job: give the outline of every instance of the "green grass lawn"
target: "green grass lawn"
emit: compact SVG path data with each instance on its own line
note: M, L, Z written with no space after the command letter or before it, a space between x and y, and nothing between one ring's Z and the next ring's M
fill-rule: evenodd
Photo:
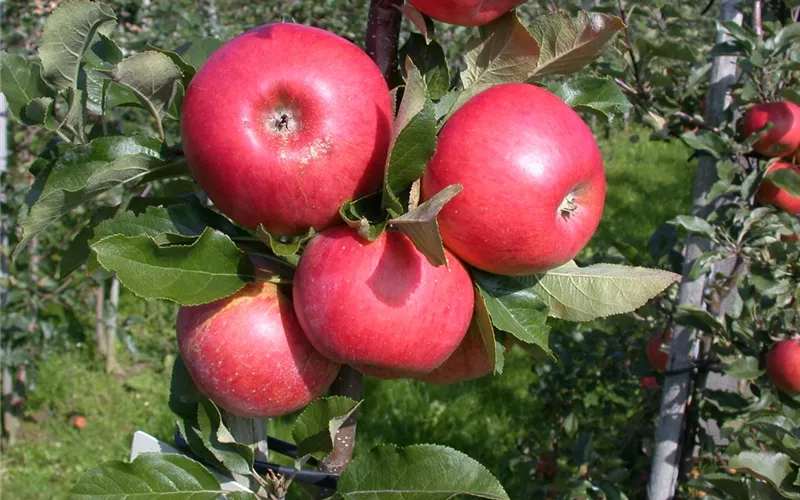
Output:
M3 495L10 499L62 499L71 485L87 470L101 461L127 459L133 431L140 428L162 439L171 439L174 421L167 407L170 356L174 353L169 308L153 308L141 313L150 323L136 325L136 331L147 332L146 338L138 343L140 351L153 350L134 366L130 362L126 369L137 374L126 377L106 375L99 363L79 354L50 358L38 366L34 376L36 384L28 402L27 415L37 415L41 421L25 421L21 442L3 455L1 473ZM530 359L518 348L508 357L505 374L455 386L438 387L407 380L380 382L368 379L360 414L357 449L364 450L381 441L399 444L434 443L452 446L478 459L506 485L513 498L519 498L527 476L513 468L518 438L525 437L525 425L542 405L528 390L534 379ZM688 150L676 143L649 142L643 132L641 141L631 142L631 133L619 133L601 144L605 159L608 179L608 195L604 218L590 246L598 249L622 241L644 250L649 236L660 223L688 210L695 165L687 163ZM292 419L284 418L273 423L270 433L287 439ZM69 416L76 412L88 416L87 428L78 431L69 422ZM151 318L157 311L159 318Z
M589 247L602 248L621 242L629 244L640 250L646 250L649 237L660 224L679 214L687 213L691 206L691 192L696 170L696 162L686 162L691 152L677 140L669 143L660 141L648 141L648 131L640 130L640 134L621 132L600 143L605 163L607 179L607 196L603 217L600 225L591 242Z

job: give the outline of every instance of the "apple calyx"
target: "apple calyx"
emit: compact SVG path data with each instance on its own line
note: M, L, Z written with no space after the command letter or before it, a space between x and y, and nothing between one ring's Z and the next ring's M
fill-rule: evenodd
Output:
M276 111L268 120L268 125L271 130L277 134L287 136L293 133L298 127L298 122L291 111L284 109Z

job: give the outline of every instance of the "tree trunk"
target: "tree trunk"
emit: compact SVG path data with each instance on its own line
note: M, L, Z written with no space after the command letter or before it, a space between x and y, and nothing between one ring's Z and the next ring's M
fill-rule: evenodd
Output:
M693 363L694 331L690 328L673 324L673 340L670 347L669 371L687 370L685 372L667 376L665 380L659 422L656 434L648 493L650 500L668 500L674 497L679 471L687 405L691 388L692 374L689 369ZM716 56L714 60L711 73L711 84L706 103L706 122L714 128L722 121L725 109L730 103L729 90L735 79L736 69L736 58L732 56ZM711 247L707 239L693 235L688 238L684 253L684 275L679 292L679 305L703 306L706 282L705 276L690 281L687 276L694 260ZM715 160L709 156L702 156L699 162L698 171L693 191L693 214L704 215L707 210L708 192L717 179ZM724 0L720 6L720 21L733 21L741 23L742 15L737 9L738 0ZM726 41L728 37L720 33L717 38L717 42Z

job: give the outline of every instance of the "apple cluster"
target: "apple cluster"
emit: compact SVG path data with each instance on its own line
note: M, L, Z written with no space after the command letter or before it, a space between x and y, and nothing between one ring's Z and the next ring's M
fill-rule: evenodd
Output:
M766 174L783 169L791 169L800 175L800 116L800 106L788 101L757 104L747 111L743 120L743 135L747 137L763 129L771 123L770 127L752 148L763 156L781 159L769 165ZM791 394L800 393L800 338L782 340L772 346L766 357L766 366L767 374L776 387L782 391ZM774 206L792 215L800 216L800 197L794 196L765 178L757 190L756 197L761 204ZM798 234L781 237L786 242L798 241Z
M780 159L769 166L766 173L782 169L792 169L800 175L800 106L788 101L755 104L747 110L742 121L742 134L745 139L770 126L766 131L753 145L753 150L765 157ZM788 339L779 342L772 346L766 357L766 373L777 388L788 393L800 393L800 339ZM757 200L763 205L770 205L796 216L800 215L800 198L793 196L784 189L780 188L766 178L760 185L756 193ZM671 331L652 334L644 352L655 371L663 372L667 369L669 358L668 345L671 340ZM799 235L782 236L783 241L798 241Z
M440 384L460 382L491 373L493 366L478 327L471 326L476 292L468 266L495 274L522 275L541 273L570 261L587 243L599 224L605 197L605 176L600 152L589 128L571 108L550 92L529 84L503 84L484 90L454 112L439 133L437 147L419 183L423 202L454 183L464 189L439 212L438 221L447 264L435 267L406 235L390 227L370 242L339 218L342 203L382 190L387 160L395 135L393 99L381 71L367 55L349 41L320 29L283 22L260 26L230 41L211 56L188 86L182 110L181 133L186 159L195 180L222 213L247 229L263 228L273 236L293 236L312 229L317 233L302 251L290 292L268 282L251 283L234 296L205 305L181 308L177 320L178 349L195 383L203 393L227 411L246 417L278 416L301 408L328 389L343 364L378 378L414 378ZM484 24L521 2L507 1L481 2L469 16L449 19L462 24ZM434 16L449 3L419 1L411 3Z
M763 129L768 125L772 125L753 146L754 151L769 158L780 158L780 160L770 165L766 173L772 172L783 169L791 169L800 174L800 119L800 106L788 101L773 102L757 104L749 109L743 119L743 127L742 131L745 138ZM793 215L800 215L800 198L793 196L785 190L780 188L770 181L765 179L760 185L755 196L762 205L771 205Z

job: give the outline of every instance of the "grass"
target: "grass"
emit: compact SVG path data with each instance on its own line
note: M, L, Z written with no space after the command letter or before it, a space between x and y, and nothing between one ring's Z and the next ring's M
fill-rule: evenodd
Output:
M639 133L621 132L600 143L606 167L607 185L607 198L602 221L589 246L596 248L605 248L620 242L626 243L641 251L647 250L647 240L660 224L679 214L687 213L691 206L691 190L696 170L696 163L686 161L691 151L678 142L647 141L647 132L641 129Z
M102 365L81 354L70 354L62 357L53 356L37 367L35 390L30 391L27 414L42 420L38 423L29 419L24 423L20 442L5 453L2 462L2 496L11 499L53 499L66 498L66 493L82 474L102 461L128 459L132 435L138 429L144 429L161 438L172 436L174 421L167 406L169 374L157 366L149 365L141 366L142 371L126 379L105 374ZM79 431L68 421L72 414L86 415L88 425Z
M123 299L122 317L129 319L127 331L137 343L139 359L126 362L126 369L137 373L127 377L106 375L101 364L78 352L48 359L34 370L36 385L28 400L27 414L44 418L39 422L25 421L20 444L5 452L0 470L1 491L7 498L62 499L81 474L101 461L127 459L133 432L139 428L168 441L172 436L174 421L167 407L170 359L175 351L172 328L174 310L162 305L146 305L129 295ZM455 386L438 387L407 380L380 382L368 378L359 423L357 450L364 450L381 441L399 444L434 443L455 447L479 460L501 480L513 498L520 498L528 476L513 468L518 457L517 440L526 436L526 427L543 403L528 391L535 379L530 360L517 348L509 357L505 374ZM688 151L678 144L638 140L630 133L622 132L601 143L607 168L608 194L604 218L590 246L600 250L621 241L645 251L647 239L659 224L689 209L694 167L686 162ZM271 424L270 433L288 439L292 419L282 418ZM78 431L68 421L75 412L87 415L88 426ZM129 321L138 315L146 320Z

